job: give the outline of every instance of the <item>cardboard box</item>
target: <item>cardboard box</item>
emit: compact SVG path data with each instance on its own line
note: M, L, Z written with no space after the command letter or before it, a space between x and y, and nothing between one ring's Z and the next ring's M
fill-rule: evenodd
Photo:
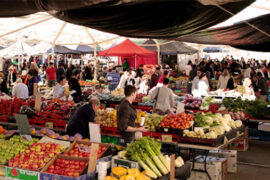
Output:
M259 123L258 128L259 131L263 131L270 132L270 123Z
M23 180L39 180L39 175L40 173L36 171L34 171L26 170L12 167L8 167L8 165L5 170L6 170L6 177L18 179Z
M242 136L242 137L236 140L235 140L228 145L228 150L232 150L243 151L247 151L248 147L248 137L246 137Z
M238 172L237 171L237 151L235 150L220 150L218 151L210 151L209 156L215 156L213 157L223 158L227 159L227 172L234 173Z
M107 148L106 151L103 152L100 157L103 157L108 156L112 154L111 146L110 144L102 143L96 143L94 144L99 144L99 147L105 147ZM74 149L75 144L79 144L90 145L93 143L89 141L85 141L75 140L64 153L68 153L69 152L73 149Z
M206 163L207 171L212 179L215 180L224 180L226 179L227 171L227 160L224 158L220 158L209 156L208 156L206 160ZM206 173L194 171L192 171L191 178L190 176L189 180L207 180L209 179ZM194 167L195 169L200 170L204 170L204 157L202 156L198 156L197 158L196 156L196 161ZM191 163L193 162L188 162Z
M82 176L76 177L71 177L60 175L55 174L51 174L46 172L50 165L54 164L54 163L56 159L60 159L73 160L84 161L88 162L89 160L88 158L74 157L70 156L58 155L51 159L47 165L41 170L40 175L40 180L56 180L54 179L61 180L75 180L91 178L95 177L95 172L93 173L87 174L87 165L85 168L80 175Z
M132 161L121 159L117 157L119 156L114 156L112 159L112 163L111 167L113 168L119 166L121 166L127 168L127 169L132 168L136 168L140 170L140 168L139 163Z

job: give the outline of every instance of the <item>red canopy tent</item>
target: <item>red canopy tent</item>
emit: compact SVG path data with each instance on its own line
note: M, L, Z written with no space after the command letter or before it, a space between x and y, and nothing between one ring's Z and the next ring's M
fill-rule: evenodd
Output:
M109 49L102 51L98 52L98 56L116 56L120 57L119 64L121 64L125 58L127 59L130 64L130 67L136 67L136 68L141 64L145 65L146 64L157 64L157 56L156 52L153 52L137 45L130 40L128 39L126 39L126 40L119 44Z

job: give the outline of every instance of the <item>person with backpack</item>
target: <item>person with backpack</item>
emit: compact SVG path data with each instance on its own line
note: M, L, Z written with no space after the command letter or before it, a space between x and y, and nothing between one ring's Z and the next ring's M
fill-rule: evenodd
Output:
M152 92L151 97L152 100L156 100L156 102L153 108L153 113L156 113L162 115L166 114L170 114L172 113L171 108L175 107L174 106L174 96L172 91L169 87L168 89L169 81L169 79L168 78L164 78L163 82L163 86L162 87L158 87Z

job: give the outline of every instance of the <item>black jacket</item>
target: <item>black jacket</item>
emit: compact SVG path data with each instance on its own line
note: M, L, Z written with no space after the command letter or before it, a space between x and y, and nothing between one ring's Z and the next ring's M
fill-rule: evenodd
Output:
M82 99L82 94L80 85L78 80L74 78L71 78L69 82L69 87L70 91L74 90L77 92L73 94L72 95L73 99L75 103L77 103L81 101Z
M93 79L92 74L92 69L87 66L85 69L85 79L88 80L92 80Z
M259 90L261 95L267 95L268 93L268 89L267 80L266 79L262 77L263 78L258 79L258 90Z
M234 85L234 82L232 78L231 77L228 81L227 85L227 89L232 90L236 88Z
M0 84L0 92L7 94L9 93L7 86L6 80L2 80L4 81Z
M70 121L69 121L67 129L68 135L73 136L77 133L80 133L83 137L84 138L88 138L88 140L90 136L89 129L89 122L94 122L95 117L95 113L93 109L91 104L86 104L82 106L75 112L75 113Z

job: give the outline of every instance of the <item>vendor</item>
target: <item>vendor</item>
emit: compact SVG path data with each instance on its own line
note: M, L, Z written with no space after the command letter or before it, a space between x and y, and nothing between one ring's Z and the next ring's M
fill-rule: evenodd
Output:
M90 136L89 127L89 122L94 122L95 117L95 113L96 109L100 106L100 102L98 98L94 96L91 96L89 101L90 102L78 108L72 118L69 122L67 128L67 132L69 136L73 136L77 133L81 134L83 137L84 138L88 138L88 140Z
M77 91L73 94L72 95L74 102L77 103L81 101L82 99L82 95L81 88L79 82L80 75L80 71L76 69L77 70L74 70L71 78L69 82L69 89L70 91L74 90Z
M198 87L198 89L193 91L193 96L196 97L208 96L209 86L207 83L207 77L206 73L203 72L203 74L202 72L199 78Z
M237 88L237 82L236 81L239 75L239 73L237 72L233 72L232 76L228 81L227 85L227 89L232 90Z
M63 76L59 77L57 80L58 82L56 86L54 87L53 92L53 98L58 98L66 100L67 99L66 96L69 96L69 92L67 92L65 87L66 83L67 82L65 77Z
M243 99L254 100L256 99L255 93L253 88L252 86L252 82L249 78L245 78L243 82L243 85L245 89L245 94L243 94Z
M156 102L154 108L153 113L156 113L162 115L167 114L171 114L172 112L171 110L174 106L174 96L172 91L169 87L168 89L169 81L169 79L167 78L166 77L163 81L163 86L157 88L152 92L151 97L152 100L156 100Z
M136 88L133 86L127 85L124 91L126 97L122 101L118 107L117 112L117 127L118 131L120 134L120 144L124 146L126 146L126 144L131 142L135 140L135 132L145 132L148 130L144 127L138 127L140 128L135 127L135 121L137 117L137 113L135 107L131 105L136 98Z

